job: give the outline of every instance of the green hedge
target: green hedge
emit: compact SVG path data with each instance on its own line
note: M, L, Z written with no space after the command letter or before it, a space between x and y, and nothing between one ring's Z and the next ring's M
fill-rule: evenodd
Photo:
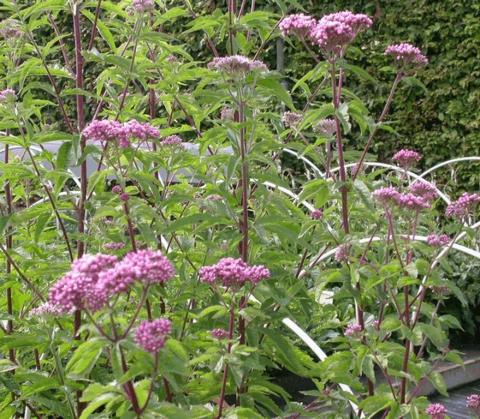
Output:
M380 112L393 76L381 70L390 62L382 53L388 44L403 41L414 43L422 49L429 58L431 64L417 75L426 88L425 92L417 86L408 86L405 82L396 96L392 112L392 117L398 137L385 133L379 134L374 150L382 160L386 160L401 146L408 146L422 152L425 157L424 164L425 168L453 157L480 155L480 2L472 0L449 1L415 0L400 0L370 1L353 0L319 1L303 0L299 2L308 13L318 17L330 12L347 9L357 12L363 12L375 17L374 28L361 36L357 46L364 46L348 58L360 61L373 77L382 81L374 101L370 105L377 116ZM475 190L480 186L480 165L467 163L455 166L458 170L454 177L463 189ZM303 50L288 47L286 53L287 72L296 77L312 63ZM364 84L365 97L370 97L375 86ZM439 174L443 181L449 180L451 174L448 169Z

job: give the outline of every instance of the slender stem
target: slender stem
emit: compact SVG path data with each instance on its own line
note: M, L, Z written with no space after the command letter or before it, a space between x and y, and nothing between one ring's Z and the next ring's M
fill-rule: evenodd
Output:
M243 15L244 11L247 1L248 0L242 0L242 2L237 16L240 17Z
M403 289L404 293L405 305L404 320L405 324L409 329L410 325L410 317L408 300L409 296L409 287L406 285ZM407 337L405 340L405 349L402 368L402 370L406 375L408 372L408 364L410 356L410 351L411 345L410 341ZM405 403L406 394L407 386L407 378L404 376L401 381L400 392L400 401L402 404Z
M143 410L140 408L138 400L132 380L128 380L124 385L125 393L126 391L127 396L132 404L132 406L136 415L140 416ZM122 369L125 375L128 371L128 367L127 364L122 347L119 344L119 349L121 361Z
M228 364L226 361L225 364L222 381L221 390L220 396L218 404L219 411L218 412L217 419L220 419L222 416L223 408L225 397L226 388L228 376ZM232 299L230 306L229 325L228 336L229 342L227 348L227 354L230 354L232 346L232 342L234 329L235 320L234 305L234 300Z
M304 37L300 35L300 39L303 45L311 56L315 61L317 64L321 62L321 61L318 56L308 45Z
M375 352L376 351L371 351L372 355L377 363L377 364L380 369L390 388L393 397L397 402L396 392L391 378L388 374L386 368L383 367L381 362L378 358Z
M168 402L172 402L173 398L173 394L170 389L170 387L168 381L164 376L162 379L166 396L167 403Z
M156 95L155 91L153 87L149 88L149 113L150 121L153 121L156 117ZM154 49L149 49L149 57L153 64L155 60L156 56ZM155 170L154 175L158 182L160 180L160 176L159 171ZM157 150L157 145L156 141L152 141L152 147L154 152L158 151ZM153 11L150 17L150 25L153 26ZM156 80L152 79L148 82L152 85ZM171 122L169 117L169 127Z
M80 92L84 87L84 64L82 52L81 26L80 15L80 1L77 1L72 4L73 24L75 59L75 83L76 87ZM85 231L85 219L86 213L85 208L85 204L87 196L87 184L88 180L87 169L87 162L84 158L80 168L80 197L77 211L79 239L77 245L77 257L80 258L85 254L85 241L84 237ZM82 134L85 124L85 119L84 98L83 94L79 93L76 96L76 107L77 127L80 137L80 152L82 156L86 146L86 139ZM81 325L81 310L76 310L74 314L74 326L73 335L75 339L80 340L80 336L79 332ZM76 392L77 400L77 409L79 417L84 409L85 405L81 400L83 391L79 390Z
M59 39L59 44L62 55L64 59L64 63L66 67L72 75L75 75L74 71L67 54L65 43L64 43L57 25L51 13L47 13L48 19L54 30L55 34Z
M145 286L145 288L143 288L139 303L137 306L135 311L127 327L122 335L120 339L125 339L133 326L147 297L149 286Z
M41 365L39 353L38 349L35 348L34 351L34 356L36 369L39 371L41 370Z
M306 249L303 254L300 262L296 272L295 279L298 279L301 272L305 263L307 255L308 255L308 250Z
M60 91L41 52L38 46L35 41L32 33L27 31L27 36L41 60L43 67L44 67L51 85L52 85L56 98L65 123L70 132L74 132L73 126L66 112L64 103L62 97L61 99Z
M135 38L132 54L127 80L122 94L120 100L119 108L115 119L118 120L123 109L125 103L125 99L128 91L128 87L131 80L131 75L133 71L139 40L139 35L142 28L142 22L144 22L140 19L136 21L135 34L136 34Z
M265 47L277 29L281 22L283 18L283 15L277 22L265 39L260 46L256 52L253 59L256 60L260 55L263 51ZM247 39L249 38L250 32L247 35Z
M387 218L389 225L390 232L395 251L400 264L403 271L405 270L403 262L396 239L396 237L394 229L393 220L391 211L387 208L385 208L385 214Z
M373 239L375 235L378 230L378 225L375 227L365 248L360 259L360 261L366 261L366 256L369 249L370 248L373 241Z
M115 335L115 329L113 329L114 331L114 337L109 336L108 334L98 322L97 323L91 314L88 310L84 310L84 312L100 334L103 337L111 342L115 342L117 341L117 337Z
M134 251L135 253L137 251L137 247L135 237L135 233L133 225L130 214L129 207L126 201L125 203L124 201L123 205L125 216L126 214L128 230L131 242L133 252Z
M338 154L340 181L343 183L340 189L342 202L342 223L345 234L349 234L348 198L348 190L346 184L346 172L343 151L343 145L340 120L339 121L338 113L340 105L341 93L341 88L337 90L336 79L335 62L332 62L331 69L332 88L333 104L335 111L336 135L337 152ZM340 83L338 87L342 87Z
M95 12L95 16L91 32L90 40L88 46L87 50L90 51L93 47L94 42L97 32L97 28L100 11L101 5L102 0L98 0Z
M93 114L92 120L95 120L100 112L102 108L104 102L104 98L105 98L107 94L107 90L104 88L102 93L101 98L97 104L97 105ZM123 57L128 48L129 47L133 37L133 34L130 34L122 50L118 56ZM96 171L100 170L100 169L101 163L99 167ZM103 154L100 160L101 162L102 160ZM103 153L105 152L104 148Z
M241 258L246 264L248 261L249 227L248 210L248 194L249 180L247 154L248 153L246 135L244 124L245 124L245 103L241 97L239 97L239 113L238 117L241 125L240 132L240 149L242 166L241 171L241 188L242 196L241 200L242 206L242 213L241 230L242 234L241 251ZM238 322L240 344L245 344L246 338L245 334L246 330L245 318L241 315L239 315ZM237 390L237 395L242 394L245 390L244 386L241 384ZM241 298L240 305L244 304L244 297ZM237 396L237 404L240 398Z
M144 412L148 405L152 395L154 387L155 376L157 375L158 371L159 355L157 351L154 355L154 366L153 370L150 384L149 389L146 400L141 410L142 414Z
M218 57L219 55L214 43L210 37L207 33L205 33L207 44L209 48L215 57ZM184 0L184 2L188 9L193 19L196 19L198 16L195 12L191 6L190 1L186 0Z
M50 191L49 187L41 181L41 174L33 155L28 145L25 149L29 156L36 174L40 181L48 197L50 203L57 219L64 238L71 261L75 260L74 259L73 252L71 246L68 234L55 202L53 196ZM23 130L21 130L23 137Z
M239 107L239 121L241 125L240 132L240 150L242 166L241 169L241 181L242 197L241 201L242 205L242 213L241 230L242 234L241 251L241 257L245 264L248 260L248 243L249 239L248 210L248 188L249 180L247 156L247 148L244 123L245 123L245 105L243 101L241 101Z
M407 380L406 375L408 372L408 362L410 357L410 353L412 345L408 337L405 341L405 350L402 369L405 374L401 381L400 398L401 403L405 403L407 387ZM404 286L403 290L404 292L404 303L405 307L404 314L404 322L407 328L411 329L410 308L409 297L410 291L409 286ZM419 214L419 212L417 209L414 219L412 230L412 242L415 238ZM411 263L413 259L413 250L409 249L407 253L407 264Z
M357 162L356 170L352 177L354 181L358 175L361 171L362 166L364 162L366 155L372 143L374 137L379 127L388 113L392 102L394 97L394 94L397 88L400 81L403 77L403 72L398 72L395 78L393 83L388 97L381 114L377 122L371 132L369 136L358 163Z
M45 299L41 293L38 289L25 275L20 269L13 259L11 257L9 253L5 247L0 242L0 250L4 255L9 262L11 266L16 271L19 276L28 286L40 300L40 301L45 302Z
M250 11L252 14L255 10L256 6L256 0L251 0L251 4ZM250 39L251 35L251 30L249 29L247 33L246 39L247 37L247 43ZM266 38L269 39L271 35L272 34L268 34L270 35ZM279 23L278 21L277 26L279 25L280 21L279 19ZM283 19L283 16L282 17ZM273 31L272 32L273 34Z
M418 305L415 311L414 310L414 315L412 324L412 328L414 328L419 319L423 302L426 295L427 289L426 287L422 285L421 290L412 301L410 304L412 307L416 300L418 300ZM452 249L453 245L457 240L460 233L457 233L455 237L451 241L447 249L447 253ZM428 271L424 278L424 282L429 277L434 267L435 260L431 263Z
M80 172L80 198L77 211L79 240L77 246L77 257L80 258L85 254L85 242L83 236L85 232L85 204L87 196L87 184L88 180L87 171L87 162L85 158L81 165ZM83 89L84 85L84 68L82 50L80 12L79 8L80 4L78 2L73 4L72 10L73 18L74 43L75 47L75 65L76 89ZM85 124L84 96L81 94L77 94L76 99L77 127L80 134L80 151L82 156L86 146L86 139L82 134ZM81 324L81 314L80 310L76 310L74 314L74 337L79 338L78 334ZM78 402L79 408L81 412L80 402Z
M233 18L234 14L235 0L228 0L228 5L229 25L229 37L230 53L232 56L235 52L234 51L233 37L234 39L233 24Z
M12 290L9 286L6 291L7 301L7 311L9 318L7 322L7 326L6 330L7 334L11 334L13 331L13 305ZM7 215L13 215L13 198L10 183L9 181L6 181L4 186L6 203L7 205ZM9 252L13 247L13 236L11 232L11 228L9 226L6 231L6 248ZM9 162L9 144L5 144L4 154L5 152L4 161L7 166ZM12 266L11 262L8 258L6 261L6 271L7 277L12 271ZM9 350L9 359L13 362L15 362L15 351L13 348Z

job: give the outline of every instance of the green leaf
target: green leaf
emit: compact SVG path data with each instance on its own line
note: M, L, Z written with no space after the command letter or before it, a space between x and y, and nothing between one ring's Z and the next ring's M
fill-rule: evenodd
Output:
M173 7L164 13L157 19L157 23L160 24L167 23L165 22L170 22L180 17L186 16L188 13L188 11L182 8L178 7Z
M280 81L274 78L270 77L268 78L264 78L257 81L258 86L263 87L265 90L279 99L284 103L293 111L295 111L295 107L292 100L290 95L283 85L282 85Z
M4 216L0 216L0 236L2 236L8 224L11 217L10 215L6 215Z
M96 22L98 32L108 45L112 52L116 54L116 48L115 39L113 35L107 25L99 18L98 18ZM88 18L92 24L95 20L95 15L85 8L81 9L83 15Z
M99 408L116 399L122 397L115 393L104 393L95 399L90 403L88 405L82 413L79 419L87 419L92 417L91 415Z
M43 231L50 220L52 219L53 215L49 212L50 213L45 213L40 215L37 220L36 227L35 225L34 240L37 244Z
M439 393L445 396L449 396L448 395L446 384L444 379L441 373L437 371L433 371L428 377L429 380L435 388Z
M65 170L69 168L71 162L72 152L72 144L71 140L66 142L62 143L57 152L56 167L57 170Z
M12 362L8 359L0 359L0 373L3 373L17 369L19 366Z
M92 339L83 343L77 348L67 364L66 369L66 373L70 376L79 377L88 375L94 366L97 360L101 354L106 342L104 339Z
M225 415L225 419L261 419L264 417L259 415L253 410L248 408L239 407L232 410L227 411Z
M445 348L448 344L448 340L444 332L440 328L424 323L418 323L416 327L420 329L425 336L439 349Z
M359 407L367 414L371 417L377 413L386 409L391 406L394 402L391 395L387 394L380 394L372 396L366 398L360 403Z

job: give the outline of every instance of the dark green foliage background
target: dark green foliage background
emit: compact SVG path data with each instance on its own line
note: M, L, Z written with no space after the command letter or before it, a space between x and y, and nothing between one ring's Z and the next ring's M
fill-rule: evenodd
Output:
M410 42L420 47L428 56L430 64L416 76L425 85L426 91L404 83L396 95L391 114L397 136L384 132L379 133L373 150L381 160L386 160L401 146L407 146L422 152L424 156L423 167L430 167L436 163L456 157L480 155L480 2L473 0L452 1L448 0L394 0L380 1L338 0L334 1L302 0L297 3L302 5L307 13L320 17L324 14L347 9L357 12L367 13L376 20L372 29L362 35L356 45L360 47L357 52L351 51L348 59L355 61L382 83L377 87L371 84L364 84L362 98L377 97L370 105L374 116L380 113L393 76L381 69L390 62L383 54L384 49L389 43ZM298 44L298 48L286 46L286 72L294 78L302 77L313 62ZM462 186L458 190L478 190L480 182L480 164L458 164L455 180ZM440 173L442 182L450 178L451 172L447 169ZM373 88L378 94L371 95Z

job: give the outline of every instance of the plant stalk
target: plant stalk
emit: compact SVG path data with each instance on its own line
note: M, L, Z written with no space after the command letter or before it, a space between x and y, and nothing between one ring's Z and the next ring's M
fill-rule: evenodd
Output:
M9 318L7 321L7 329L6 327L7 334L11 334L13 331L13 322L12 318L13 314L13 303L12 290L9 286L6 291L7 303L7 311ZM13 198L9 180L4 185L6 203L7 205L7 214L10 216L13 212ZM10 227L8 227L6 233L6 248L9 252L13 247L13 238ZM12 271L12 265L10 259L6 258L6 271L7 277ZM8 166L9 160L9 144L5 144L5 154L4 161ZM15 351L14 349L9 349L9 357L10 361L14 363L16 362Z
M381 114L376 124L370 134L367 141L358 163L357 164L355 172L352 177L353 182L360 172L364 162L367 153L373 141L373 139L380 125L388 113L390 109L391 104L393 100L394 94L397 88L399 83L403 77L403 72L398 72L395 78L393 83L388 97Z
M218 412L217 419L220 419L222 416L225 397L226 388L228 376L228 364L226 361L225 364L222 381L221 391L219 400L218 405L219 410ZM233 298L230 306L229 323L228 337L229 341L227 348L227 354L231 353L233 334L235 321L234 304Z
M337 91L336 78L335 63L332 63L331 70L332 88L333 104L335 111L336 135L337 152L338 154L340 181L343 183L340 189L342 202L342 224L345 234L349 234L348 198L348 190L346 184L346 172L343 151L343 144L341 130L341 126L338 114L341 96L341 84L339 84L339 88Z

